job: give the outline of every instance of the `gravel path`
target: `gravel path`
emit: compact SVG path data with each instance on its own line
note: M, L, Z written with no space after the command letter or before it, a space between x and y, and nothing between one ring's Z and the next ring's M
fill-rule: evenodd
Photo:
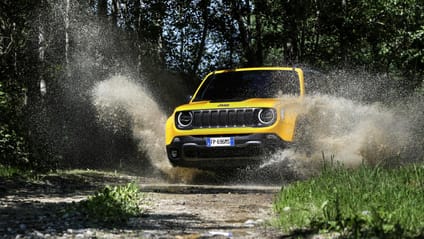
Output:
M22 179L0 179L0 238L276 238L281 235L265 223L268 219L272 218L271 207L278 188L269 187L230 186L226 187L214 186L156 184L154 179L91 173L80 173L44 177L38 182L27 182ZM131 218L128 223L121 225L90 222L77 212L68 209L106 184L121 184L135 180L140 183L142 190L146 192L147 209L143 216L136 218Z

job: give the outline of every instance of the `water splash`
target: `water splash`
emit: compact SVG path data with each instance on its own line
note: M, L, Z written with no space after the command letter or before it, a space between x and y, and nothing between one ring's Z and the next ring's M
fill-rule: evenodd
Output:
M379 103L363 103L335 96L317 94L306 97L303 102L301 116L305 120L298 129L300 133L296 139L294 148L284 150L273 155L261 166L262 168L280 164L285 161L293 161L288 165L299 174L306 176L316 172L318 163L325 159L338 161L348 167L355 167L363 163L374 165L380 164L389 165L398 165L419 160L423 158L423 149L416 142L423 138L413 130L419 122L413 120L417 107L413 107L408 111L402 111L404 104L399 103L395 106L389 107ZM291 98L281 98L287 107L293 104Z
M323 158L338 161L349 167L354 167L364 162L371 164L397 165L423 158L422 140L422 133L417 133L417 129L421 129L422 121L420 115L420 108L423 104L422 100L415 100L390 106L379 103L365 103L336 96L316 94L305 97L300 113L305 120L299 132L304 131L295 141L296 147L278 152L268 159L259 169L260 173L266 172L277 177L283 177L290 180L308 177L318 172L320 163ZM98 112L99 121L108 127L118 132L123 128L130 127L134 138L139 142L139 150L146 153L146 157L159 173L166 175L166 180L173 182L198 182L200 177L202 182L213 181L214 175L207 177L205 171L177 168L173 168L168 162L165 150L164 135L165 115L147 88L124 75L116 75L96 84L91 93L93 102ZM283 107L289 108L295 104L293 98L282 97Z
M153 97L147 89L133 80L126 76L120 75L115 75L106 80L100 82L96 84L92 91L92 101L98 112L98 120L105 126L117 132L126 127L130 127L134 138L139 142L139 152L146 152L146 160L149 160L155 170L156 176L165 174L167 180L175 182L177 181L190 182L194 180L201 171L196 170L176 168L172 168L167 159L165 148L165 140L164 138L166 117Z
M163 143L163 128L158 126L163 125L165 121L164 114L160 110L158 105L149 94L141 87L127 77L120 75L116 75L107 80L99 82L94 88L92 92L93 102L98 112L99 120L105 124L109 124L116 131L128 124L127 119L129 118L134 138L140 140L142 148L146 149L150 159L161 158L165 155L162 149ZM164 163L159 160L152 160L152 164L162 168Z

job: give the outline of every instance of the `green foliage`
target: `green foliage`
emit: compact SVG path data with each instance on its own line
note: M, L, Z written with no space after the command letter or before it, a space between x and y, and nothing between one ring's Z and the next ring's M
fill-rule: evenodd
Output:
M423 32L424 20L424 1L414 0L400 1L396 0L324 1L285 1L252 0L240 2L239 1L201 1L197 4L174 2L168 6L164 20L164 51L168 67L183 72L193 67L201 67L199 73L204 73L204 68L228 67L230 68L241 65L254 65L309 64L316 67L329 68L351 66L369 66L369 70L380 72L388 72L409 77L404 83L408 89L414 89L422 83L424 72L424 36ZM204 42L205 33L207 33L206 45L197 43ZM195 62L199 57L203 58L201 64Z
M7 97L7 95L4 91L3 93L2 84L0 81L0 112L2 112L6 111L6 106L8 102Z
M0 163L17 166L20 165L22 166L28 164L28 154L26 145L24 139L20 136L12 129L7 125L0 125Z
M5 165L0 164L0 177L10 177L18 175L22 175L23 174L22 171L16 168L8 166L3 166Z
M361 166L358 170L346 169L339 165L329 167L327 165L320 176L304 182L298 182L283 188L280 193L274 207L279 216L278 226L287 231L294 231L298 229L309 229L316 232L321 231L336 231L342 233L343 237L350 238L412 238L424 236L424 165L416 165L395 169L372 168L367 166Z
M28 157L27 148L24 140L10 125L10 119L8 120L3 117L0 121L0 163L7 165L24 165L28 163ZM3 116L9 116L11 113L11 109L13 109L13 105L11 105L11 97L3 90L3 86L0 82L0 114ZM11 122L12 124L15 122Z
M127 221L131 217L135 217L141 215L142 211L143 195L139 190L135 183L130 183L124 186L107 186L90 197L85 201L81 202L81 208L83 213L87 215L88 219L100 222L110 222L121 223Z
M220 68L230 68L249 65L290 65L305 64L325 69L360 66L372 71L388 73L397 84L409 91L423 92L424 66L424 1L415 0L301 1L248 0L244 1L216 0L184 1L124 1L120 4L104 0L80 1L68 1L71 5L68 13L64 1L46 0L42 1L4 0L0 5L0 135L1 163L33 168L44 168L70 165L71 161L97 164L96 159L105 158L101 153L112 144L119 144L120 140L111 140L97 128L87 95L93 84L116 72L131 72L135 75L144 75L139 79L162 99L170 97L166 102L177 103L174 99L180 96L174 87L162 87L169 84L184 88L186 83L191 84L188 89L192 88L205 73ZM41 97L39 83L41 79L45 80L48 90L47 95ZM181 84L175 79L180 76L190 79ZM173 108L163 103L164 108Z
M0 73L1 78L0 89L0 164L27 170L32 168L29 151L29 147L25 122L25 93L27 90L26 84L30 78L34 83L34 69L36 65L28 47L28 43L31 35L29 32L31 22L31 18L35 12L34 9L38 5L38 1L15 1L5 0L0 5Z

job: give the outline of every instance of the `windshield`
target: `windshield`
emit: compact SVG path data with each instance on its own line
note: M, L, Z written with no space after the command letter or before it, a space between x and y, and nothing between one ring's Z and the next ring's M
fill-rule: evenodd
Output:
M237 71L214 74L209 76L199 90L193 101L201 101L205 100L212 101L239 101L251 98L274 98L283 95L300 95L300 84L296 71L278 70L256 70L254 71Z

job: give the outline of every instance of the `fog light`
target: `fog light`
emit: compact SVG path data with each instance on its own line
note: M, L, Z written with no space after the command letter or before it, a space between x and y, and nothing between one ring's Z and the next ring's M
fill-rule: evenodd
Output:
M171 157L173 158L177 158L179 154L178 155L178 150L174 149L172 149L171 152Z

